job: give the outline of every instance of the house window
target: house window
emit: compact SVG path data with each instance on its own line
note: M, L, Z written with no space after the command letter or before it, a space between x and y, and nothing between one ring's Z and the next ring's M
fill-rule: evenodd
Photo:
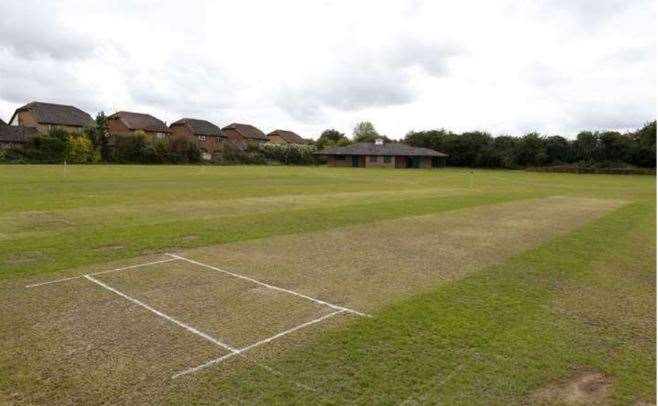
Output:
M158 132L157 134L156 132L156 137L159 139L163 139L165 137L164 133L160 132Z
M345 160L345 156L339 155L337 156L335 156L335 160L343 161Z
M221 137L217 137L216 140L217 143L221 143Z
M378 156L369 156L369 162L377 162L378 160Z
M206 136L199 136L199 140L204 142L208 139L207 138Z
M384 163L391 163L391 156L384 156Z

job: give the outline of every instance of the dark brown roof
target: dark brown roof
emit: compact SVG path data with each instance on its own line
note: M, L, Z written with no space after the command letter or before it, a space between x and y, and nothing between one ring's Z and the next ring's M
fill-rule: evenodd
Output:
M34 136L38 135L38 131L34 128L18 126L12 126L8 125L0 120L0 142L9 143L26 143Z
M446 157L449 155L426 148L419 148L396 142L390 142L382 145L377 145L373 143L358 143L345 146L341 146L329 148L316 152L316 155L367 155L390 156L417 156Z
M291 131L283 130L274 130L268 134L268 138L270 136L277 135L284 139L287 142L293 144L305 144L306 142L302 137L295 133Z
M64 125L69 126L81 127L94 125L94 121L89 114L73 106L39 102L32 102L17 109L9 122L12 122L18 113L24 111L31 111L37 123L42 124Z
M204 120L188 118L183 118L171 124L170 127L181 125L188 125L192 131L194 135L215 136L224 136L220 128L214 124L208 121Z
M120 111L109 116L108 119L118 119L127 126L129 130L138 130L156 132L170 132L170 131L164 122L148 114L132 112Z
M233 123L221 129L223 130L228 130L230 129L235 130L239 133L244 137L248 139L263 140L267 141L268 137L259 129L253 126L248 124Z

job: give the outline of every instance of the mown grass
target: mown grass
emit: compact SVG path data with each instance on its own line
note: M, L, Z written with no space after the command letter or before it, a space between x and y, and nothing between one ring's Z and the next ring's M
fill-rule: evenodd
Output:
M172 401L242 401L262 403L399 404L527 404L534 389L565 379L582 369L601 371L612 378L614 391L610 401L615 404L655 401L655 216L655 205L650 202L639 202L617 210L583 228L511 259L505 263L423 295L392 305L371 319L356 321L348 328L332 332L286 354L271 365L282 374L276 375L259 368L243 368L230 375L207 373L188 391L172 394Z
M0 278L32 275L163 251L173 248L185 248L314 230L400 217L551 195L627 198L648 198L656 191L651 177L632 176L628 177L540 174L515 172L452 170L422 171L402 171L272 167L132 166L0 166Z
M614 381L613 403L655 402L655 177L526 173L517 171L417 170L407 171L272 167L134 166L0 166L0 278L7 280L165 251L173 247L199 247L220 243L333 228L348 225L554 195L627 200L627 205L588 225L496 266L382 310L373 319L357 321L274 358L278 376L263 368L235 368L232 373L205 374L171 386L170 402L281 403L376 403L515 404L527 402L534 389L567 378L582 368L599 369ZM0 384L6 393L14 379L0 372Z

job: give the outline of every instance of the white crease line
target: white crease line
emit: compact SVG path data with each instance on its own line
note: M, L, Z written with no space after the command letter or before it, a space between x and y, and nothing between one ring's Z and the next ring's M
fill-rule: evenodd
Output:
M261 345L268 343L276 339L293 332L313 324L315 324L341 313L349 312L350 311L341 309L305 323L299 325L287 330L265 339L238 350L235 350L231 353L209 361L196 367L191 368L175 374L171 377L174 379L184 375L196 372L235 356L241 355L241 354Z
M366 317L371 317L369 314L363 313L352 309L337 305L318 299L296 292L291 290L268 284L252 278L228 271L206 264L171 253L165 253L165 254L177 259L179 259L201 266L220 272L245 280L252 282L271 289L280 291L300 297L304 298L313 302L320 304L325 305L334 309L343 311Z
M173 258L168 259L139 264L125 267L108 270L87 274L93 276L108 273L126 270L152 265L163 263L172 262L178 259ZM44 282L27 285L24 287L29 288L51 284L72 280L81 278L85 277L85 274Z
M84 275L85 278L114 293L136 304L169 321L203 338L221 347L230 351L235 354L238 350L220 341L209 335L198 330L163 313L142 302L137 299L133 298L114 288L96 279L89 275Z

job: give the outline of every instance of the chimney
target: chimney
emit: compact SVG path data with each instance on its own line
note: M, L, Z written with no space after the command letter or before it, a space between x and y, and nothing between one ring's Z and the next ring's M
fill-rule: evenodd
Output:
M375 138L375 142L374 140L375 145L384 145L384 139L382 138Z

